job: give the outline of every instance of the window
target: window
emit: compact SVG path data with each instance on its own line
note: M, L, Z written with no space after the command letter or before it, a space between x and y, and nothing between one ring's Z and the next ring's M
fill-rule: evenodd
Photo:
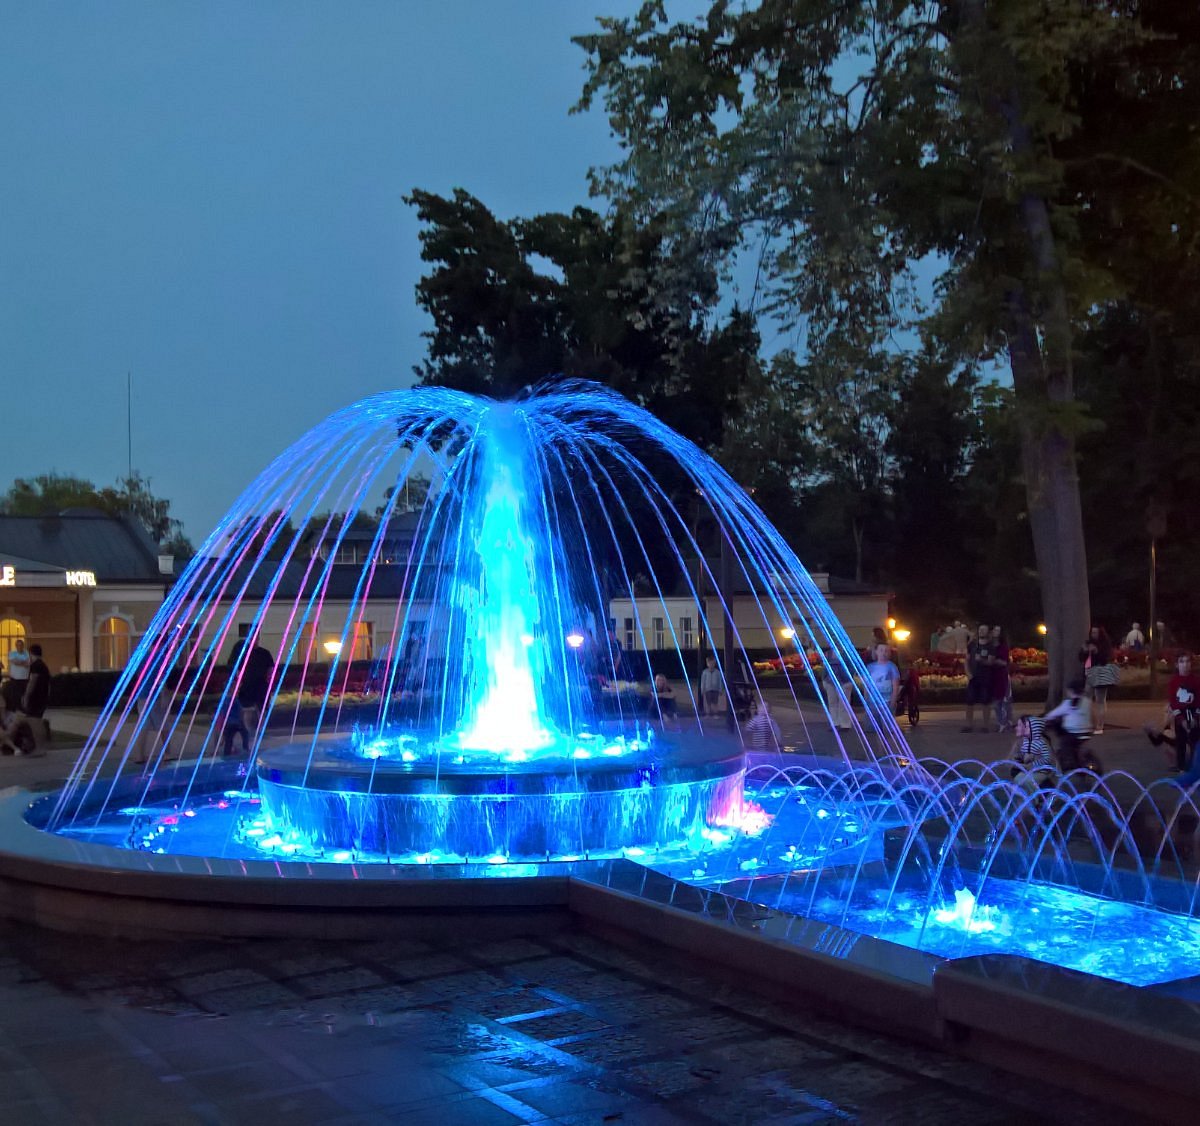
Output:
M95 645L95 665L98 670L107 671L123 669L129 663L131 648L131 626L127 619L115 616L111 616L100 621L96 630Z
M665 648L665 619L660 617L656 617L652 619L652 628L654 643L654 648L660 650Z
M363 621L354 623L352 648L350 657L351 661L362 660L371 660L373 656L373 648L372 623Z
M635 619L627 616L624 620L624 649L631 651L637 649L637 637L635 629Z
M689 616L683 616L679 620L680 648L687 650L695 648L695 641L693 623L693 618Z
M14 648L15 641L26 637L25 625L17 619L9 618L0 619L0 662L7 664L8 653Z
M356 547L354 544L349 544L343 543L338 548L334 560L335 564L354 564L358 562Z

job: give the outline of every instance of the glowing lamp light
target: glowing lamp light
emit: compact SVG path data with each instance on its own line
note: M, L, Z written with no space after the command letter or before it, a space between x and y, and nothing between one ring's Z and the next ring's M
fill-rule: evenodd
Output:
M522 645L527 648L533 645L535 640L532 634L526 633L522 633L520 636L520 640Z
M566 635L566 644L573 649L579 649L584 643L584 639L583 635L577 632L573 632Z
M1046 636L1048 632L1048 627L1043 623L1039 623L1036 628L1039 635Z
M886 625L889 630L893 630L896 628L897 622L894 617L889 617L886 621Z
M795 636L795 631L791 626L780 629L780 636L785 640L792 640Z
M337 640L331 639L323 642L323 648L326 654L331 657L335 657L340 653L342 646L341 642Z
M893 636L897 641L902 643L907 641L911 635L911 631L903 628L893 629Z

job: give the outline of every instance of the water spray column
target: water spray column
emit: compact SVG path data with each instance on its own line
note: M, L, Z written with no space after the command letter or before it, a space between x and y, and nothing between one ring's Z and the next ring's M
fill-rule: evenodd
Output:
M527 440L518 409L504 403L491 408L481 421L478 439L481 445L479 503L475 510L464 515L475 524L472 547L478 553L478 587L459 589L460 600L470 608L474 619L466 631L463 665L469 676L466 692L467 711L456 741L464 753L483 752L520 762L550 745L555 738L543 720L541 664L547 641L542 633L534 547L524 516L529 504Z

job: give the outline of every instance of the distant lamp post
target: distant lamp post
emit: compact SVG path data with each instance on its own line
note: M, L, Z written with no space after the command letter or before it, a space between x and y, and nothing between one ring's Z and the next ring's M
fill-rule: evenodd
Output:
M888 617L886 621L886 626L888 630L893 631L896 629L897 623L896 619L893 617Z
M175 554L163 551L157 556L158 570L163 582L163 600L167 598L174 574L175 564Z
M342 643L334 638L323 642L323 648L326 654L332 658L340 654L342 647Z
M1157 541L1166 535L1166 509L1160 500L1154 499L1148 504L1146 516L1146 530L1150 540L1149 565L1149 674L1150 692L1153 699L1157 688L1157 674L1158 652L1163 640L1157 625Z
M904 628L893 628L893 636L896 641L900 643L904 643L907 642L911 635L911 631Z
M1038 634L1044 639L1048 633L1048 627L1043 623L1039 623L1036 628Z
M795 630L791 627L783 627L780 631L781 638L789 641L795 638Z
M581 633L573 632L566 635L565 639L568 646L573 649L578 649L583 646L585 639Z

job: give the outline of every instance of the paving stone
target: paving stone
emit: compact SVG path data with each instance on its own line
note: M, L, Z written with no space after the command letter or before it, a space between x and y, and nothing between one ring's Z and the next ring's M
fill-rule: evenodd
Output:
M1133 1120L1085 1100L935 1051L854 1029L741 992L732 982L709 980L690 964L664 964L571 932L473 944L468 934L445 950L428 943L112 942L65 935L42 936L0 923L0 1122L25 1124L255 1123L389 1123L488 1126L492 1123L553 1122L568 1126L670 1126L708 1122L761 1125L858 1121L928 1124L1046 1121L1112 1126Z

